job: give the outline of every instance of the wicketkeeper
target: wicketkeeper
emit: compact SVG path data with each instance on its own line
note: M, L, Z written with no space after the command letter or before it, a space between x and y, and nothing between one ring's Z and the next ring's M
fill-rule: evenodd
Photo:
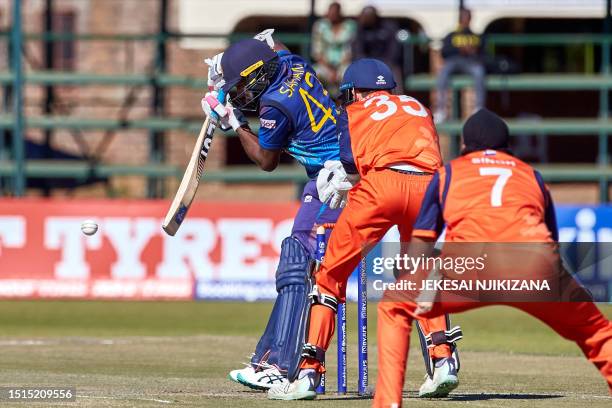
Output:
M361 59L352 63L345 72L341 87L345 95L345 107L338 119L341 161L343 166L337 169L336 175L341 182L335 185L337 194L348 195L347 206L340 215L330 236L324 260L315 276L316 284L311 292L312 304L305 344L302 350L300 369L291 379L292 383L272 387L267 394L270 399L293 400L315 398L317 386L325 369L324 356L334 332L338 302L345 302L348 279L364 255L364 250L380 241L387 231L397 224L401 238L405 243L409 240L426 188L434 173L442 164L437 134L430 111L417 100L409 96L390 94L396 85L391 69L381 61L373 59ZM460 336L460 330L454 331L456 338L447 337L447 320L443 315L432 319L419 321L427 334L437 333L426 360L433 359L435 370L420 389L420 396L445 396L458 385L457 361L453 356L454 343ZM362 178L351 190L348 173ZM379 343L383 340L379 331L378 336Z

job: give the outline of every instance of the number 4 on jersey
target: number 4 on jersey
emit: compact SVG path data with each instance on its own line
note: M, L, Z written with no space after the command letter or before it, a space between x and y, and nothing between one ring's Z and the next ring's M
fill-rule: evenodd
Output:
M309 118L311 122L311 128L314 133L318 132L323 126L328 119L331 119L333 123L336 123L336 120L333 115L332 108L327 108L307 91L300 87L299 92L303 100L306 107ZM316 121L311 104L312 103L317 108L323 112L323 116L319 122Z

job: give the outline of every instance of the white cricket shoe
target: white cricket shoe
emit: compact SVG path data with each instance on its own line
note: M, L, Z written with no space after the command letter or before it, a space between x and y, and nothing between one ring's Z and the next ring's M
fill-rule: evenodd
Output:
M238 377L240 373L243 377L247 377L251 375L255 370L250 360L253 358L254 354L254 353L250 356L246 357L248 362L242 363L245 367L241 369L237 369L230 371L227 378L234 382L241 383Z
M304 369L300 371L298 379L293 382L287 382L281 385L275 386L268 390L268 399L277 400L313 400L317 397L316 388L320 380L320 375L313 369Z
M251 368L251 370L245 369L239 371L236 376L238 382L252 389L265 391L274 386L289 383L288 379L282 374L276 366L268 365L270 364L260 363L260 368L256 370Z
M426 380L419 389L419 397L424 398L441 398L445 397L459 385L458 375L456 366L456 362L453 357L441 359L435 363L435 366L433 378L426 376Z
M254 373L255 369L249 364L244 364L247 366L241 369L236 369L229 372L228 377L230 380L235 382L240 383L239 376L241 375L244 377L248 377Z

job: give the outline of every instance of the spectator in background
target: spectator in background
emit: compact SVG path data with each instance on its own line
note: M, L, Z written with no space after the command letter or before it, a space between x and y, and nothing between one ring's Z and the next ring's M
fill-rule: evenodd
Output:
M351 43L354 37L356 28L354 21L343 17L340 3L332 2L328 9L327 16L316 21L313 27L312 36L312 51L315 69L319 77L329 90L333 92L337 91L338 86L345 70L351 61Z
M365 6L358 18L358 24L357 33L352 48L353 60L364 58L373 58L381 60L387 64L392 70L398 86L397 91L401 93L403 90L403 84L401 70L399 63L401 49L396 37L398 27L393 21L379 17L376 7L371 6Z
M483 58L484 54L484 42L482 37L472 32L470 28L471 18L471 11L464 8L459 12L459 24L456 30L448 34L443 40L442 55L444 63L437 80L437 108L434 115L435 122L440 123L446 120L446 114L447 92L451 76L456 73L462 73L471 75L475 83L476 102L475 111L485 107L486 97L485 70Z

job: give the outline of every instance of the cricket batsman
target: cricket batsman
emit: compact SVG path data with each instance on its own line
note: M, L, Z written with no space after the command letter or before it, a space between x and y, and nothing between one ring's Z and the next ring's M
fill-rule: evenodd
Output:
M398 225L402 241L408 241L426 189L434 173L442 164L437 134L429 111L416 99L403 95L392 95L391 90L396 86L391 69L382 62L374 59L361 59L352 63L345 72L341 89L344 93L345 107L338 119L341 167L338 171L341 182L336 184L339 194L348 194L347 204L337 221L329 239L324 261L315 276L316 282L311 292L312 304L309 315L309 322L300 362L300 369L291 382L270 388L268 398L284 400L315 399L317 386L325 369L323 361L335 328L335 316L338 302L345 302L347 280L362 258L364 247L377 243L391 227ZM436 332L438 341L430 350L438 375L427 379L420 394L447 395L458 383L456 363L451 348L454 339L444 337L447 331L446 318L441 316L420 322L427 334ZM352 189L345 171L350 174L359 174L360 180ZM407 334L403 341L410 341ZM379 331L379 342L383 340Z
M460 248L494 248L506 245L495 254L488 253L490 261L496 259L486 272L502 278L519 275L541 278L558 276L556 282L565 282L563 287L579 289L583 296L570 302L560 297L560 301L479 302L471 300L445 302L439 298L434 302L382 300L378 307L379 369L374 403L375 407L401 407L402 394L412 321L417 318L438 316L444 313L454 313L480 307L486 304L503 304L520 309L545 323L566 339L574 341L605 378L612 393L612 324L589 299L588 295L561 265L557 247L558 234L553 202L540 174L530 166L510 154L508 142L509 136L508 127L502 119L486 109L481 109L467 120L463 128L463 151L461 156L436 171L428 186L422 206L412 232L412 247L435 241L446 227L442 257ZM513 254L518 243L527 243L528 250ZM500 295L505 299L512 294L505 292Z
M294 221L291 235L283 240L276 276L277 297L266 328L249 363L244 368L231 371L228 378L254 389L265 390L274 385L287 381L287 371L291 361L295 360L299 332L303 324L301 316L308 303L306 280L314 255L314 231L316 223L336 222L342 204L337 200L327 206L320 199L321 191L326 190L332 173L324 168L324 164L340 166L336 124L336 107L328 92L323 88L311 66L303 59L274 44L270 35L273 30L266 30L260 38L243 40L233 44L221 55L210 61L209 79L229 95L229 102L225 105L218 103L215 90L206 95L202 102L203 109L208 116L213 110L221 116L220 124L224 130L232 129L236 132L247 155L263 170L272 171L277 167L282 151L292 155L305 169L310 179L305 185L301 198L301 204ZM258 134L251 130L241 112L254 112L259 116L260 128ZM317 189L317 175L324 173L322 180Z

